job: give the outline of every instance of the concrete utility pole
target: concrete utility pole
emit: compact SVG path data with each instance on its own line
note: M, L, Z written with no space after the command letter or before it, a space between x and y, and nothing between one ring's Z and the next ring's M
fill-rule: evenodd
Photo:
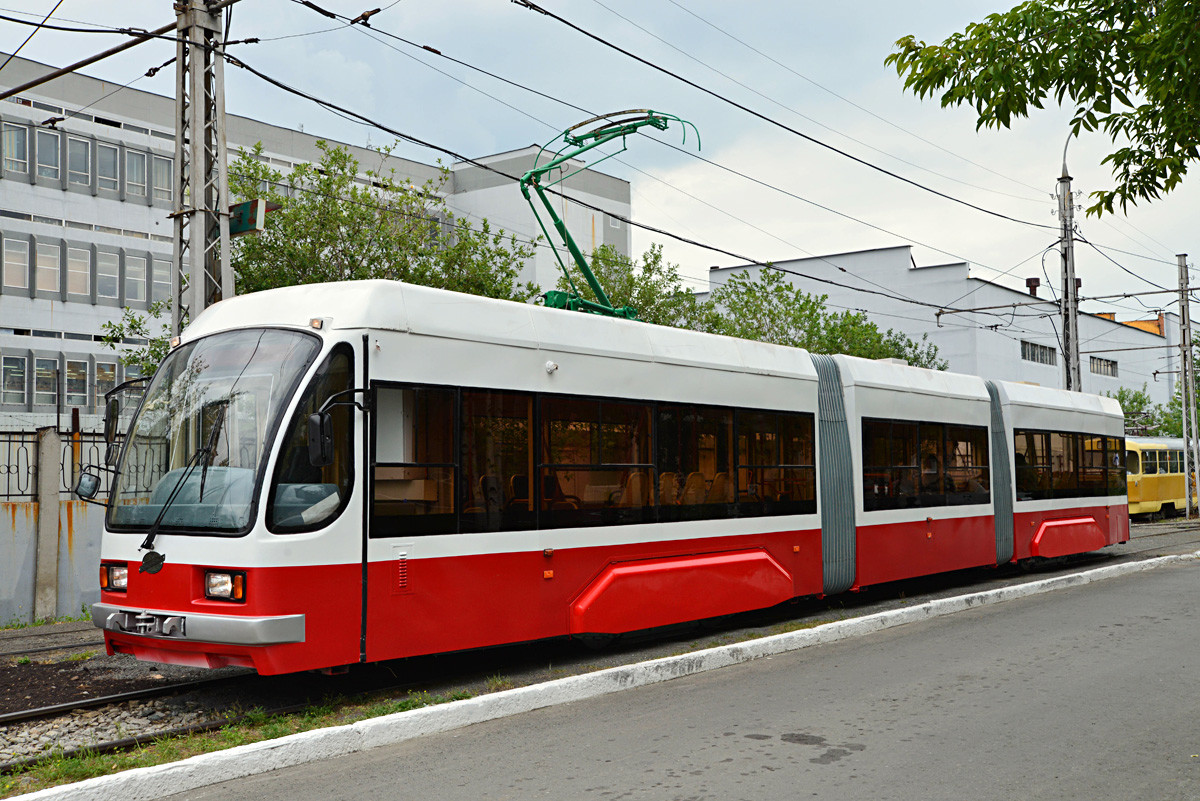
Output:
M1071 187L1071 177L1068 172L1066 162L1066 149L1064 146L1062 173L1058 185L1058 198L1061 229L1062 278L1063 284L1061 296L1062 330L1062 342L1065 375L1064 386L1069 391L1081 391L1078 334L1078 296L1075 276L1073 234L1073 219L1074 205Z
M229 258L229 200L223 70L223 7L230 3L210 4L204 0L179 0L174 6L177 12L176 152L174 194L174 266L172 278L172 334L178 334L185 319L193 319L207 307L235 293Z
M1184 444L1184 463L1186 516L1190 519L1192 515L1193 497L1191 490L1191 478L1200 458L1200 435L1198 431L1195 411L1196 391L1189 304L1189 280L1186 254L1178 254L1177 258L1179 273L1181 330L1181 381L1180 385L1182 429Z

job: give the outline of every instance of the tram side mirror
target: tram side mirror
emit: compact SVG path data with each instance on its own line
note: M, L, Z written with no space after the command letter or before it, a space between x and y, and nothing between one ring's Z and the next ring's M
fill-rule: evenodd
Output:
M308 419L308 448L309 460L313 466L322 467L332 464L334 451L333 444L332 417L328 412L311 414Z
M120 413L120 403L117 397L109 398L106 404L104 423L104 438L107 443L111 444L115 441Z
M79 497L86 500L90 500L94 499L98 492L100 487L100 477L90 472L85 472L81 474L74 493Z
M116 465L118 461L120 452L119 445L115 442L111 442L106 447L104 459L105 465L111 467Z

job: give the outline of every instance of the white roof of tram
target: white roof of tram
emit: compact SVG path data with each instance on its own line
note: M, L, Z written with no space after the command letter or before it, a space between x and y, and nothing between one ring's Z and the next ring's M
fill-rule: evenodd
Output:
M379 330L560 352L570 352L639 361L675 364L816 381L816 371L806 350L794 348L527 304L488 298L386 280L366 280L284 287L230 298L205 310L183 333L183 342L224 330L253 327L285 327L309 329L312 318L323 319L322 335L349 330Z

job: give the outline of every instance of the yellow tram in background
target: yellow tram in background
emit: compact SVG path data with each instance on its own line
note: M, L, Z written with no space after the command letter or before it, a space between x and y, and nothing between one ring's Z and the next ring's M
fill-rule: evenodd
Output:
M1130 515L1149 515L1152 519L1185 512L1185 484L1183 451L1184 443L1181 438L1168 438L1126 437L1126 462L1129 508ZM1192 491L1194 500L1197 492L1193 481Z

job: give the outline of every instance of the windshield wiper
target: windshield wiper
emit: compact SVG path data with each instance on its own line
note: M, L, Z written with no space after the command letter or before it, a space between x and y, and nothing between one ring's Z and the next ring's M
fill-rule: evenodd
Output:
M214 459L218 437L224 422L229 403L225 402L219 404L214 412L215 416L206 445L203 449L204 454L199 491L199 502L203 501L207 472Z
M189 460L179 478L172 489L139 549L148 551L139 568L139 573L146 572L153 574L161 571L166 556L154 551L154 541L166 513L174 502L180 491L193 471L201 455L205 452L205 448L199 448Z
M154 550L154 540L169 509L190 476L194 473L196 465L203 460L199 497L202 502L208 467L212 462L217 440L224 420L227 404L220 404L215 412L215 418L206 443L195 451L186 464L180 477L172 489L139 549L147 551L139 568L139 573L145 572L153 574L160 571L165 561L165 555Z

